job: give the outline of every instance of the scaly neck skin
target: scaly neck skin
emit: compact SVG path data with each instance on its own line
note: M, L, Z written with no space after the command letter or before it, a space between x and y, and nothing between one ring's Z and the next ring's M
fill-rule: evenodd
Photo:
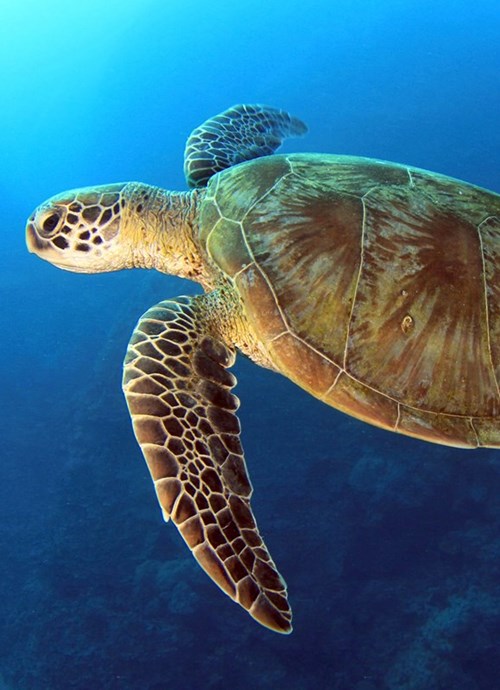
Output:
M205 190L194 190L190 192L170 192L160 188L140 183L129 183L122 192L127 204L122 212L122 232L132 249L131 266L138 268L153 268L161 272L198 281L208 290L213 286L213 280L202 257L197 238L197 207Z

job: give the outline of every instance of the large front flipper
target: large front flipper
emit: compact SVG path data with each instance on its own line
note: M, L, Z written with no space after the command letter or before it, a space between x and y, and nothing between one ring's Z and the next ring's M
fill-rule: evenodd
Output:
M307 130L307 126L300 120L292 116L285 111L261 105L237 105L211 118L194 130L187 141L184 158L184 173L189 187L203 187L214 174L238 163L274 153L286 137L303 135Z
M240 427L236 412L240 402L230 391L237 381L227 368L234 363L235 353L206 327L209 317L209 303L206 295L160 302L141 318L132 336L126 356L123 385L136 436L148 464L165 520L172 519L200 565L219 586L263 625L282 633L291 633L291 612L287 600L286 587L259 534L250 506L251 487L247 473L240 438Z

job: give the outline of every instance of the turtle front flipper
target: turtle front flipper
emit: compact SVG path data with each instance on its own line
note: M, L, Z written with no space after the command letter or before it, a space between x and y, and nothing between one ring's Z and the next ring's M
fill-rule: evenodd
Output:
M165 520L172 519L200 565L224 592L246 609L260 623L278 632L291 633L291 615L285 585L259 534L250 506L251 487L240 441L240 427L236 412L240 401L230 392L237 379L226 369L234 363L235 353L207 327L210 311L208 295L184 297L159 303L142 316L132 336L125 359L123 387L133 422L134 430L150 470Z
M189 187L203 187L214 174L238 163L274 153L286 137L304 135L308 127L299 119L282 110L262 105L236 105L206 121L192 132L187 142L184 157L184 173Z

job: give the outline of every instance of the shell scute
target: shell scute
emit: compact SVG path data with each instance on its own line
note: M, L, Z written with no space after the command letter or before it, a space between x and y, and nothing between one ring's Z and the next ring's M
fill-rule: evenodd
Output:
M277 298L269 283L255 264L251 264L236 276L235 284L245 305L259 304L257 309L247 308L247 315L254 330L265 343L284 332L287 328L279 309Z
M233 221L222 219L214 230L207 238L207 251L212 258L228 276L233 277L237 273L250 264L253 260L246 244L242 229L241 224Z
M290 374L290 378L305 387L318 397L323 397L333 385L341 371L340 367L309 347L306 343L289 332L270 342L269 349L272 354Z

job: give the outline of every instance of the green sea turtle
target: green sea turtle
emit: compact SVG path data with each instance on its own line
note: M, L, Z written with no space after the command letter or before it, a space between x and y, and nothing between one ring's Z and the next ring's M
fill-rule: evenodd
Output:
M500 446L500 196L459 181L408 166L355 157L309 154L272 155L286 136L303 135L307 126L285 112L264 106L238 105L203 123L188 139L185 155L185 175L192 192L176 193L134 182L72 190L41 204L27 222L27 241L30 251L64 269L88 273L136 267L149 268L199 281L206 294L163 301L142 315L131 339L125 360L123 386L137 438L151 472L165 520L172 518L200 565L225 592L265 626L283 633L291 632L291 616L285 584L263 542L250 507L251 488L240 440L237 399L231 391L237 381L229 371L238 349L260 365L283 374L323 402L380 427L430 441L461 447Z

